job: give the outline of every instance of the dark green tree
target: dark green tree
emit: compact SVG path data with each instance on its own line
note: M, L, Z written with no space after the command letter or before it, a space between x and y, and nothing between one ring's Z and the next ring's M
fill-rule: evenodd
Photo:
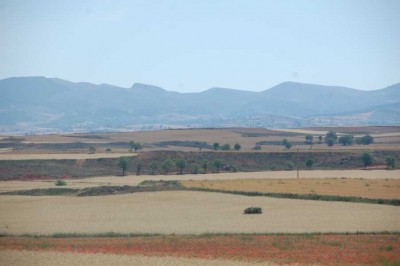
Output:
M171 159L167 159L162 163L161 167L162 171L164 174L168 174L171 170L173 166L173 163Z
M195 163L191 165L193 175L194 174L198 174L200 167L198 164Z
M373 143L374 142L374 138L368 134L360 138L357 138L356 141L357 144L368 145Z
M289 140L285 139L282 140L282 145L285 146L286 149L290 149L292 146L291 142Z
M372 165L373 161L373 158L370 153L366 152L365 152L360 155L360 158L366 170L368 166Z
M89 153L94 154L96 152L96 148L94 146L90 146L89 149Z
M138 162L136 165L136 175L140 175L141 171L143 166L141 162Z
M354 136L352 135L343 135L345 136L340 136L338 140L338 143L344 145L342 146L352 145L354 141Z
M204 159L201 164L202 169L204 170L204 174L208 173L207 172L208 164L209 164L208 160Z
M213 144L213 148L214 150L218 150L220 148L220 144L216 142L216 143Z
M333 146L337 141L337 137L338 139L336 132L332 131L328 131L330 132L326 133L325 139L325 143L329 146Z
M395 168L395 158L393 156L389 156L385 158L385 161L387 165L387 168L390 169L390 168L393 169Z
M237 142L234 146L234 149L238 151L241 149L241 145L238 143Z
M307 158L305 162L305 165L310 171L311 169L314 164L314 160L311 158Z
M215 169L217 172L218 174L220 170L223 165L223 160L221 159L216 159L213 161L213 165Z
M311 134L306 134L305 137L305 143L311 145L313 144L313 135Z
M175 165L180 174L183 174L183 170L185 169L187 164L185 160L183 159L178 159L177 161L176 159Z
M120 157L118 162L118 166L120 167L122 171L122 175L125 175L125 172L128 170L129 166L129 161L127 157Z
M153 175L157 172L158 168L158 164L157 163L153 161L153 162L150 163L149 167L151 171L152 176Z
M230 150L231 148L230 144L224 144L221 148L221 150Z

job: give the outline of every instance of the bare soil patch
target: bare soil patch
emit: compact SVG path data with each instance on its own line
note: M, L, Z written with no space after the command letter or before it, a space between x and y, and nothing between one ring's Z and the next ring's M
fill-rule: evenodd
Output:
M400 262L400 238L398 234L357 235L310 235L244 235L220 236L216 235L202 236L163 236L141 237L97 238L33 238L8 237L0 238L0 257L3 262L24 261L31 265L31 260L44 262L44 265L53 265L49 262L58 260L56 264L75 261L82 265L87 265L87 262L103 261L101 265L107 265L103 262L128 263L141 266L145 262L152 265L255 265L251 263L266 265L284 264L317 265L380 265L387 263ZM98 256L96 261L94 256Z

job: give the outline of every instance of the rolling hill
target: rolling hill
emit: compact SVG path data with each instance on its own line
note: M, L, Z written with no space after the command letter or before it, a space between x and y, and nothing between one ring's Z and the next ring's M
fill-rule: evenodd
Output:
M0 133L35 133L73 131L99 131L145 129L153 129L171 127L221 127L236 126L259 127L290 127L357 124L362 125L400 125L400 83L379 90L365 91L342 87L285 82L264 91L255 92L225 88L212 88L199 93L181 93L168 91L156 86L136 83L130 88L123 88L106 84L97 85L85 82L75 83L56 78L34 77L17 77L0 80Z

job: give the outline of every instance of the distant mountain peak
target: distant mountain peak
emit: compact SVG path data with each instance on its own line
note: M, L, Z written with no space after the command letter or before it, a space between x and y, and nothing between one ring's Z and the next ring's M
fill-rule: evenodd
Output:
M140 83L134 83L131 87L131 89L140 91L155 92L166 92L166 90L160 87L152 85Z

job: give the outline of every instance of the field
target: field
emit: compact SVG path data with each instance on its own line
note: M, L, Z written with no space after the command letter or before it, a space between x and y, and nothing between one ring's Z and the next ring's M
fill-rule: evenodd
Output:
M116 133L99 133L29 136L0 136L0 181L0 218L0 265L80 265L84 264L107 265L309 265L399 265L400 261L400 169L386 169L385 158L391 156L398 162L400 158L400 127L339 127L278 130L240 128L175 130ZM336 130L339 134L372 135L375 139L374 145L330 146L316 142L317 135L323 135L329 130ZM159 169L166 158L187 160L187 165L181 175L175 166L166 174ZM242 147L239 151L212 151L213 142L234 144L239 142ZM368 150L374 158L374 163L365 171L358 155ZM130 167L125 176L121 176L118 160L120 156L129 156ZM206 175L201 168L196 175L191 168L195 164L200 165L204 159L210 162ZM143 143L143 149L136 154L128 149L131 140ZM244 215L243 210L252 206L262 207L262 214ZM315 145L304 145L304 134L313 133ZM296 148L285 150L281 144L283 138L289 139ZM303 162L310 157L316 161L312 170L307 170ZM212 163L217 159L223 159L224 166L216 171ZM64 179L66 186L56 186L56 179ZM160 166L155 170L149 169L152 162ZM89 146L97 148L95 153L88 153ZM292 195L307 195L306 201ZM261 145L262 151L252 150L255 145ZM79 194L93 189L95 194ZM140 163L140 174L136 170ZM273 193L282 195L274 198Z
M400 199L400 179L374 179L370 180L364 179L321 179L316 179L308 178L306 179L245 179L225 180L183 181L182 184L186 187L233 191L257 192L264 193L282 193L305 194L332 195L358 197L377 199Z

